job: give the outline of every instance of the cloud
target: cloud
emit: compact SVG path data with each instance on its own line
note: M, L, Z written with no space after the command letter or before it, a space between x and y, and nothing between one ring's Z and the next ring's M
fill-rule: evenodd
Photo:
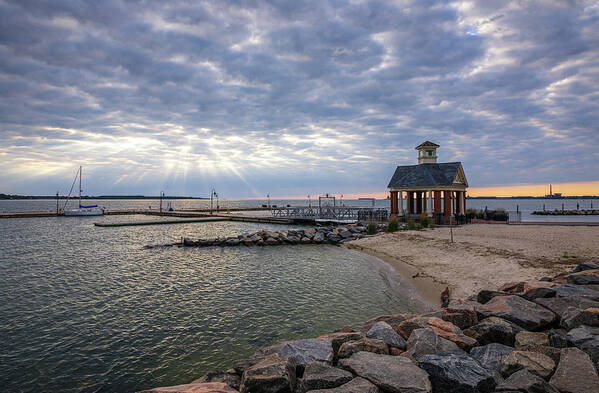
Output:
M500 184L566 182L598 180L599 112L599 7L592 1L511 2L501 1L309 1L305 2L235 1L22 1L0 1L0 161L0 192L45 194L66 187L77 165L85 165L89 193L184 193L203 196L214 186L227 198L322 193L382 192L396 165L415 163L414 147L427 138L441 144L441 160L462 160L471 185L481 187Z

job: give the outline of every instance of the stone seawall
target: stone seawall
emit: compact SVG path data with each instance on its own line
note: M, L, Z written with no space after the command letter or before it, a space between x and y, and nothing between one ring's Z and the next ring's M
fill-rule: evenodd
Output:
M251 358L238 360L227 370L210 372L190 384L146 390L146 393L178 392L210 393L235 392L258 393L355 393L502 392L572 392L579 393L599 392L599 264L580 264L570 272L533 281L509 283L496 290L483 290L469 298L452 300L447 306L426 314L416 315L399 314L379 316L368 321L358 328L346 327L319 337L284 342L259 349Z
M364 237L366 233L366 227L358 225L350 225L352 226L330 227L320 227L295 230L291 229L282 231L262 231L230 237L224 237L212 239L206 239L192 240L187 238L183 239L183 245L191 247L208 247L219 246L223 247L234 246L265 246L289 244L330 244L335 245Z

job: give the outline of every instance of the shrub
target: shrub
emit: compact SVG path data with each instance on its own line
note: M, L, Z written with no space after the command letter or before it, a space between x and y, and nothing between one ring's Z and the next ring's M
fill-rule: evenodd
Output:
M435 224L434 223L430 223L429 226L429 228L434 229L435 228Z
M409 219L407 223L407 228L408 230L412 230L415 229L415 223L413 219Z
M367 233L368 235L372 235L376 234L377 230L377 225L373 222L369 222L367 226Z
M397 220L397 219L394 218L389 221L387 229L388 232L394 232L398 230L399 228L399 224Z
M421 230L423 228L421 224L420 223L416 223L415 225L415 229L417 230Z
M426 213L422 213L419 218L419 224L424 228L428 227L429 223L429 218Z

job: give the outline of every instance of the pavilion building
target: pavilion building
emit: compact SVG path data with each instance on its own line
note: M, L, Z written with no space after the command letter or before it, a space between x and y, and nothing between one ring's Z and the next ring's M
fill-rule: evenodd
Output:
M416 218L422 214L441 217L446 220L453 215L466 213L466 191L468 184L461 162L437 163L437 150L440 146L429 141L426 141L415 148L418 152L418 165L398 166L388 185L390 193L391 215L409 218Z

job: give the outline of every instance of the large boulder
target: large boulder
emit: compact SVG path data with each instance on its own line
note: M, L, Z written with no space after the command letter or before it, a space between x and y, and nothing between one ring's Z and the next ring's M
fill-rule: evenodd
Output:
M166 387L159 387L148 390L145 390L137 393L233 393L237 392L237 391L228 386L226 383L220 382L203 383L201 382L193 382L188 384Z
M285 343L277 353L281 357L287 357L291 356L295 357L298 366L303 367L314 361L320 361L328 364L332 364L334 356L332 345L330 340L323 338L313 338L309 339L304 339Z
M456 393L468 393L491 392L495 385L495 381L491 372L483 367L474 359L465 352L461 350L443 351L436 354L422 356L419 361L419 367L427 372L433 387L433 392Z
M421 358L423 355L434 354L441 351L447 351L459 349L457 345L454 343L438 336L433 329L429 328L415 329L410 336L406 344L407 350L402 356L417 360Z
M362 337L361 333L357 332L336 332L318 337L330 340L335 356L337 356L339 349L343 343L360 340Z
M524 369L543 378L546 378L551 375L555 367L555 362L549 357L538 352L524 351L516 351L518 350L512 352L502 360L501 373L505 378L517 371Z
M345 343L341 345L337 354L338 358L346 358L352 356L354 353L362 351L370 352L380 354L389 354L389 349L387 345L384 341L376 339L367 338L363 338L356 341L350 341Z
M560 348L564 348L568 347L567 331L563 329L551 329L547 331L548 336L549 346L553 347L557 349Z
M475 359L485 368L490 371L500 372L502 360L515 350L512 347L497 343L492 343L483 346L471 348L470 356Z
M568 341L573 345L587 353L595 363L599 361L599 327L589 327L584 325L568 331L567 337Z
M381 393L381 391L378 387L367 380L363 378L357 377L349 382L343 385L333 389L319 390L312 390L307 393Z
M576 266L572 271L572 273L575 273L590 270L595 270L599 269L599 263L584 263Z
M297 393L305 392L310 390L323 389L331 389L342 385L352 380L353 378L353 374L347 371L324 364L320 362L312 362L306 366L303 376L299 382L298 385Z
M561 319L566 311L570 308L573 308L582 310L593 307L599 307L599 301L587 297L579 296L568 296L570 297L552 298L543 298L535 299L535 303L536 303L548 309L558 316Z
M588 285L599 284L599 269L595 269L593 270L587 270L570 274L567 278L568 283L579 285Z
M496 386L496 392L513 392L536 393L560 393L560 392L543 379L533 374L526 370L520 370L513 374L504 381Z
M590 298L594 300L599 300L599 291L593 290L579 285L571 284L564 284L553 287L555 288L557 298L558 297L581 296Z
M599 392L599 378L592 361L589 356L578 348L567 348L562 350L560 360L557 368L554 374L551 378L550 383L560 391L570 393L576 393Z
M538 346L545 346L549 344L549 338L547 333L541 332L533 332L523 331L516 334L515 341L515 348L518 350L526 350L531 347Z
M398 334L388 323L384 322L378 322L372 326L372 327L367 333L367 337L384 341L388 345L394 347L399 348L403 350L406 348L406 343L405 339Z
M477 324L478 322L476 307L481 305L477 302L474 302L461 299L456 299L450 301L446 311L441 318L444 320L450 322L461 329L465 329Z
M380 355L368 352L359 352L354 354L348 359L341 359L340 365L357 375L368 380L387 392L398 393L420 393L431 392L432 388L427 373L418 367L409 359L397 356L384 355Z
M478 312L483 314L486 317L492 316L499 317L512 322L527 330L538 330L552 323L556 316L552 312L537 304L515 295L509 296L499 296L492 299L486 304L479 308Z
M240 388L240 393L288 393L294 391L296 384L296 362L294 357L281 358L277 354L273 354L266 357L256 364L250 367L243 373L242 382Z
M512 322L498 317L490 317L483 320L476 325L464 331L464 334L477 340L479 344L484 345L492 343L498 343L510 346L514 345L516 334L524 330L519 326Z
M398 326L398 331L404 338L408 338L414 330L424 328L432 328L436 334L445 339L454 342L459 347L463 349L468 349L478 344L477 341L471 337L465 336L461 329L451 323L435 317L415 317L401 322Z
M585 309L582 309L573 307L569 307L563 314L560 322L560 326L568 330L581 326L581 325L592 326L596 327L599 326L599 308L594 307Z
M387 322L390 326L395 327L405 320L415 316L411 314L392 314L390 315L384 315L373 318L364 323L360 330L362 334L366 334L376 323L381 322Z

